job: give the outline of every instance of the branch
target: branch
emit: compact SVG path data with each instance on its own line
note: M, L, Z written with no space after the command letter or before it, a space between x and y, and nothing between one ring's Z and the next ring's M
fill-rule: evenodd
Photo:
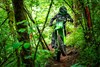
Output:
M36 26L39 33L40 34L39 39L40 40L41 35L45 44L47 43L45 41L42 35L42 33L44 30L46 23L47 22L50 11L53 1L54 0L51 0L51 1L48 12L46 18L46 19L43 26L42 31L41 33L38 27L39 26ZM38 42L38 43L36 47L36 50L34 55L33 64L34 62L33 66L35 64L36 54L38 49L39 41ZM33 20L31 15L29 14L31 13L27 13L29 12L25 10L32 22L35 24L35 21ZM46 45L46 46L48 49L49 50L48 46Z
M76 13L73 9L66 1L66 0L63 1L70 7L72 11L76 14Z
M1 8L6 11L6 9L4 7L0 6L0 8Z
M11 57L13 57L11 56L15 53L13 51L5 60L0 63L0 66L2 67L2 66L6 61L7 63L7 60Z
M48 19L48 18L50 11L51 8L53 3L53 0L51 0L51 1L48 12L46 18L46 19L43 26L41 34L44 30L45 26Z
M39 29L38 25L36 25L37 30L38 30L39 35L39 39L40 41L41 36L48 50L50 49L47 47L47 44L44 39ZM29 12L26 7L22 8L24 9L31 21L35 24L35 22L32 17L30 13ZM42 43L42 40L41 41Z
M8 16L7 16L0 26L0 27L5 23L8 18Z
M50 11L51 8L53 3L53 0L51 0L51 1L48 12L46 18L46 19L43 26L41 33L42 34L44 30L46 23L47 22ZM44 43L46 44L45 39L44 41L44 37L43 39ZM48 49L49 50L48 46L46 45L46 46Z
M38 43L36 46L36 50L34 55L33 64L35 67L35 62L37 50L38 50L39 42Z

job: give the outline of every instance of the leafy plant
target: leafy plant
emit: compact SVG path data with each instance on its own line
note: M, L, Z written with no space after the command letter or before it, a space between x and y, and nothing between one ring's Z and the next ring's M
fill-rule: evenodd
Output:
M76 47L83 47L81 46L85 44L84 35L82 28L78 27L80 28L73 29L73 32L69 35L67 36L66 41L67 45L72 45Z
M22 42L15 42L13 45L14 50L15 49L18 49L19 47L20 46L24 43Z
M87 66L81 65L78 63L75 64L70 67L85 67Z
M36 57L36 61L34 62L36 62L36 66L41 65L39 66L44 67L48 61L50 57L51 58L52 57L52 53L50 51L46 50L39 49Z

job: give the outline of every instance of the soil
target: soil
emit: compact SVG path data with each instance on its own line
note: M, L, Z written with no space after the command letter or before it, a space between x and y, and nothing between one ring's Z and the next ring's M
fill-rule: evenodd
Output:
M67 53L67 55L66 56L62 56L61 54L60 62L57 61L53 59L54 60L50 60L50 62L45 66L48 67L70 67L75 63L77 59L79 54L77 50L78 49L76 49L73 47L66 47ZM53 53L54 51L54 50L51 46L50 44L49 48Z

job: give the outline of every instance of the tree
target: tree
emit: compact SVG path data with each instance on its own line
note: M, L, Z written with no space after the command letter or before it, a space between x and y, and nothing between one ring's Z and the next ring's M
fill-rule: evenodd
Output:
M16 27L18 35L18 41L23 44L20 45L22 45L22 49L20 53L20 54L19 56L18 49L16 49L16 54L18 58L18 62L17 60L18 64L19 67L21 62L20 61L20 56L21 54L21 58L24 64L28 67L28 66L32 66L32 62L31 58L26 59L25 57L27 56L31 56L31 47L29 42L30 42L28 33L27 22L22 22L25 20L27 20L27 16L24 10L24 0L12 0L13 4L14 11L15 17Z

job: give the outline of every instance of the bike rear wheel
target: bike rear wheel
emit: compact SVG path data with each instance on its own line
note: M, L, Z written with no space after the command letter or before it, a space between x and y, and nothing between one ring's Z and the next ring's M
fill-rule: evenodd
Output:
M62 45L61 47L60 45L60 50L63 56L66 56L66 45Z
M57 51L56 57L57 59L55 60L60 61L60 57L62 53L63 56L66 56L66 49L65 45L61 46L60 48L60 45Z
M62 37L58 34L57 37L58 37L57 41L58 39L58 44L59 46L58 47L61 52L63 56L66 56L66 45L64 45L64 42Z

